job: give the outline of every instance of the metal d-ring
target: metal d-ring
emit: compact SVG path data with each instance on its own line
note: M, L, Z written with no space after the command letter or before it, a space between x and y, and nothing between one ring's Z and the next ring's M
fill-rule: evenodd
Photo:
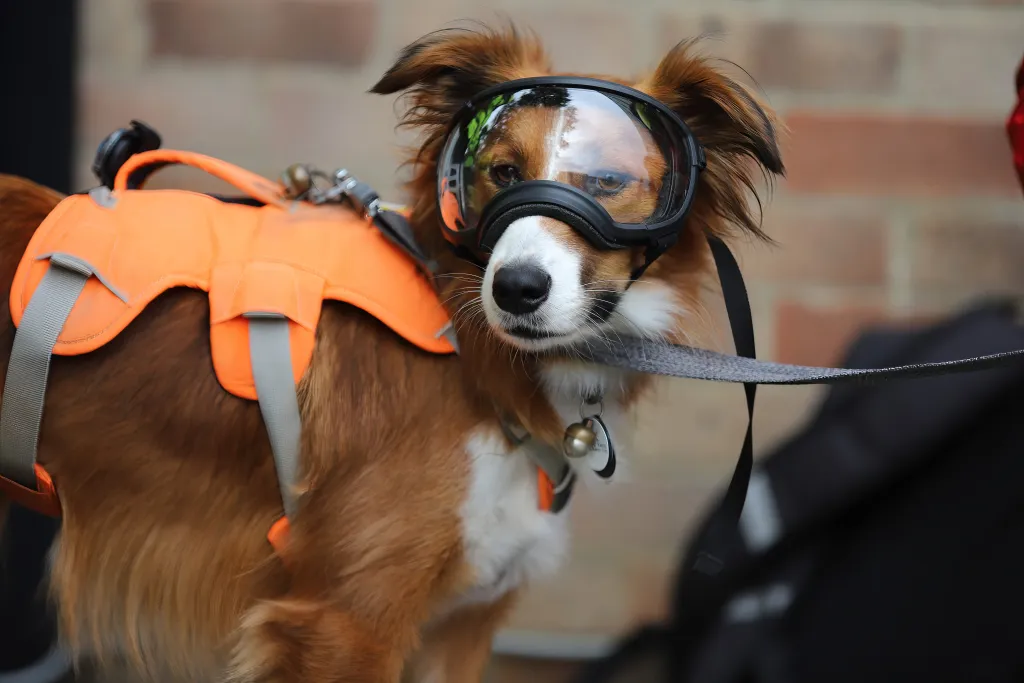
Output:
M581 400L579 411L581 420L585 420L592 417L600 417L603 413L604 409L603 396L598 395L597 397L592 397L584 396ZM596 406L597 406L597 413L587 413L585 409L589 406Z
M555 495L558 495L565 491L572 482L575 477L575 471L570 465L565 467L564 474L558 484L554 486L552 490Z

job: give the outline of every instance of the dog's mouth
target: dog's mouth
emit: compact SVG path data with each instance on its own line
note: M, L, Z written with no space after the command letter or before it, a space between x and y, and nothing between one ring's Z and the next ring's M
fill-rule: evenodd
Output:
M558 348L567 348L591 338L603 336L618 303L618 297L605 297L582 305L569 317L568 324L551 325L538 315L518 316L500 315L490 323L493 331L505 341L525 350L536 351L554 350Z
M606 336L614 325L613 317L617 312L624 292L609 290L587 292L588 287L582 282L569 289L567 294L551 296L534 311L523 312L503 310L496 302L485 281L481 294L486 321L493 334L506 343L525 351L542 352L570 348L591 339Z
M503 327L503 332L513 337L530 340L549 339L571 336L571 332L558 332L546 329L541 329L526 325L520 324L512 324Z
M581 341L594 332L586 329L575 329L561 330L527 324L520 322L491 326L498 336L508 343L523 350L536 352L556 350L562 348L568 348Z

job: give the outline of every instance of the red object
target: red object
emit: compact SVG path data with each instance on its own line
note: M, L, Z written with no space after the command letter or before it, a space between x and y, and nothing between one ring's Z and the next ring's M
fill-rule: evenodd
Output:
M1016 76L1016 87L1018 95L1017 103L1007 122L1007 129L1013 154L1013 162L1023 189L1024 189L1024 61L1022 61Z

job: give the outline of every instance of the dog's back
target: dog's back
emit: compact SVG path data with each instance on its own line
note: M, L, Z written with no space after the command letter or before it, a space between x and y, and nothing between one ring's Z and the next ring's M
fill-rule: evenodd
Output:
M199 642L215 642L236 624L243 595L251 594L261 578L252 571L266 555L264 532L279 508L273 466L257 406L225 399L210 368L207 304L199 293L176 289L153 302L123 334L92 354L52 360L38 450L39 461L58 482L63 511L61 538L53 569L53 591L58 597L66 636L101 650L135 650L143 661L159 659L146 650L153 641L155 624L138 623L147 614L167 613L167 623L189 624L189 631L159 634L160 641L178 640L170 646L195 655L204 648L189 647ZM0 369L5 375L15 330L11 320L9 300L12 277L34 231L62 198L59 194L20 178L4 177L0 179L0 281L3 346ZM217 566L226 557L231 564Z
M128 656L154 676L218 677L241 640L236 666L265 666L268 623L341 632L368 647L360 629L319 622L318 600L390 602L371 597L395 592L390 584L396 566L408 565L409 578L398 581L404 590L433 593L441 583L459 581L460 502L465 492L468 464L459 445L481 415L470 402L456 366L448 360L420 352L362 311L334 302L325 303L313 359L298 391L304 426L304 483L317 491L304 506L302 527L291 532L288 564L275 557L265 534L281 513L281 500L268 438L258 404L229 395L218 382L211 361L208 300L204 292L178 288L159 296L119 335L93 353L52 359L37 459L56 481L62 505L62 525L50 581L60 610L62 634L78 653L102 658ZM0 261L4 347L0 369L5 375L14 334L9 305L11 280L34 231L63 197L20 178L2 177L0 183ZM279 597L298 581L308 586L309 605L276 613L269 607L243 621L243 615L264 599ZM340 585L323 570L328 563L341 566L349 578Z

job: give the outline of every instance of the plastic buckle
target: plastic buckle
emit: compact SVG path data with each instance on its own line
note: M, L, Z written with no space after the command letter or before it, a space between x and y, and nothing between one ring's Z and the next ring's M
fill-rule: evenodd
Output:
M93 173L102 184L109 189L113 189L114 180L119 170L128 159L135 154L160 148L162 141L160 135L152 128L139 120L132 120L129 127L119 129L110 134L99 144L91 169Z
M355 209L367 217L372 219L376 217L380 209L379 196L373 188L352 176L344 169L340 169L335 174L335 186L339 194L344 196Z

